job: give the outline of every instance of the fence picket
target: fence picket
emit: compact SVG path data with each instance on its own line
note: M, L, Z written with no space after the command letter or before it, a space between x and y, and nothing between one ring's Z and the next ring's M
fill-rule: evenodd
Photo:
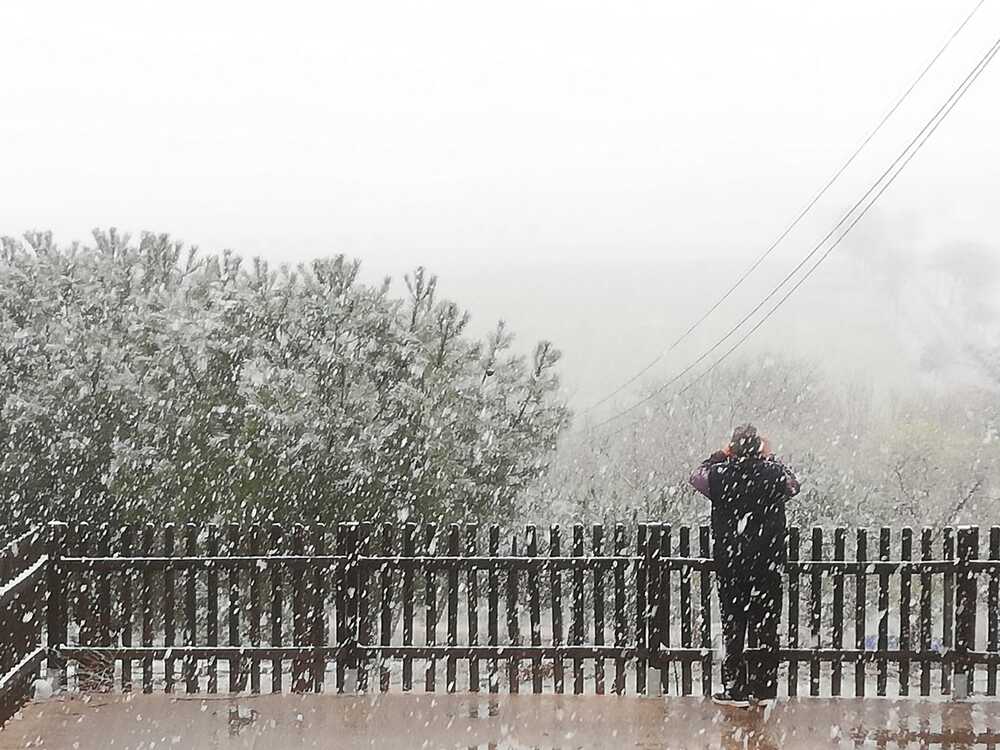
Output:
M912 576L909 571L901 571L900 590L899 649L905 653L911 651L911 596ZM899 669L899 695L904 696L909 695L910 672L910 660L904 657L900 662ZM913 537L912 528L904 527L901 533L901 560L908 563L912 558L912 547Z
M883 652L888 649L888 624L890 603L889 598L889 572L883 568L879 570L878 585L878 627L877 646L878 650ZM888 668L888 661L883 657L879 657L877 665L877 671L876 684L878 696L885 696L887 688ZM891 530L887 527L882 527L880 531L879 548L879 561L888 561L890 556L891 540Z
M392 625L393 572L390 566L384 565L379 573L380 631L380 644L383 648L387 648L391 645ZM391 523L383 523L381 533L381 553L383 557L390 557L393 552L393 542L394 528ZM383 654L379 660L380 692L388 692L390 688L391 671L388 660Z
M322 650L327 638L326 581L330 567L317 565L313 567L312 590L312 607L311 642L316 651L313 660L313 691L318 694L324 691L327 658ZM318 523L312 529L314 555L325 556L327 552L326 524Z
M788 571L788 644L790 649L797 649L799 645L799 568L793 565L799 561L800 541L799 529L793 527L788 530L788 546L787 555L789 562L793 564ZM790 697L798 696L798 661L794 658L789 660L787 690Z
M539 573L536 566L532 566L528 571L527 577L528 587L530 638L529 642L532 647L537 647L541 645L540 588ZM531 656L532 693L540 694L543 688L542 671L542 661L540 656ZM529 524L526 528L526 553L529 558L534 558L538 556L538 550L537 527Z
M355 535L353 570L353 581L356 624L352 632L356 633L355 661L357 669L357 685L359 691L366 692L369 688L369 669L367 648L372 642L372 626L369 587L369 568L359 564L360 558L369 555L372 532L371 522L363 522L354 525Z
M573 570L572 578L573 598L573 622L571 644L575 646L583 645L585 636L585 620L584 616L585 596L584 570L582 566L576 565ZM582 656L573 656L573 671L574 685L573 692L578 695L584 693L584 662ZM573 536L572 557L579 559L584 558L585 554L584 545L584 528L582 524L573 524Z
M943 580L942 646L949 651L954 648L954 626L955 582L954 573L949 570L945 572ZM943 560L955 560L955 544L954 527L945 527L943 531ZM950 661L941 661L941 691L943 695L951 695L952 665Z
M499 567L497 563L491 562L488 572L487 583L487 635L488 645L494 649L498 648L499 640ZM499 690L499 663L496 656L491 656L488 665L488 689L491 694L497 694ZM499 557L500 533L498 525L494 524L489 527L488 536L488 557L493 558Z
M506 614L509 645L515 649L521 645L518 602L518 569L512 565L507 571L506 600ZM510 694L517 694L519 690L519 660L515 653L508 653L507 658L508 686ZM511 557L517 557L517 538L515 534L511 540Z
M338 693L343 693L345 689L345 679L349 658L347 654L352 645L351 640L351 634L348 628L348 617L347 613L348 603L348 576L349 568L346 558L348 554L350 539L350 524L341 522L336 527L335 549L340 561L335 564L335 627L337 643L340 650L337 655L335 669L335 688Z
M196 581L197 570L192 567L187 570L185 577L185 620L184 639L185 645L193 646L197 644L197 614ZM197 661L193 656L185 656L183 660L183 670L185 678L185 689L187 693L195 693L199 692ZM185 554L190 557L197 556L197 541L198 529L195 524L189 523L185 525Z
M672 578L672 567L663 561L671 556L672 528L670 524L666 524L661 531L660 544L661 571L660 582L660 602L659 607L661 643L664 648L669 649L673 641L671 630ZM669 683L671 660L667 657L661 657L661 667L660 672L661 688L664 693L669 693Z
M227 614L228 636L227 642L229 646L241 646L241 638L239 624L240 602L240 569L235 566L229 568L228 575L228 599ZM228 666L229 674L229 693L241 692L245 687L244 672L244 663L238 653L230 658ZM229 523L226 528L226 550L229 556L234 557L240 555L240 527L234 523Z
M259 648L261 644L261 621L262 617L261 608L262 587L261 578L261 565L252 565L250 572L249 626L251 647ZM250 659L250 681L252 694L261 694L261 659L255 652ZM251 555L259 555L263 546L263 527L258 524L253 524L249 531L249 540L248 547Z
M459 587L459 575L458 566L450 565L447 572L447 645L451 647L457 646ZM449 655L446 661L446 692L453 693L457 690L457 656ZM458 557L460 552L460 529L458 524L450 524L448 533L447 556L452 557Z
M931 616L933 585L931 573L927 571L922 571L920 577L921 584L919 626L920 650L924 655L921 659L920 694L924 696L930 695L931 673L931 663L927 656L932 646L932 623ZM921 532L921 560L928 561L932 559L932 529L924 527Z
M70 600L78 625L77 642L82 647L93 646L93 617L91 604L93 599L93 580L90 568L83 568L78 571L70 586L71 593ZM83 522L75 527L71 527L69 537L69 547L78 557L90 557L91 534L89 523ZM90 689L88 670L92 668L93 664L81 664L77 679L78 685L82 682L82 687Z
M692 632L691 567L687 565L682 565L680 573L680 613L681 647L688 649L693 647ZM692 665L690 659L684 659L681 666L681 695L692 695L693 689ZM684 525L680 530L678 555L683 558L689 558L691 553L690 536L690 527Z
M643 666L644 673L658 666L658 656L662 635L659 629L659 621L658 610L660 594L660 552L659 548L662 529L662 524L651 524L647 528L643 546L643 565L646 572L646 586L645 609L640 613L644 624L646 643L651 657ZM660 684L651 684L644 677L643 684L645 694L655 694L660 691ZM659 679L657 671L657 683Z
M414 628L414 585L413 580L414 572L412 567L406 567L403 572L402 595L403 603L402 642L404 647L413 646ZM415 553L415 543L416 523L406 523L403 530L402 555L412 557ZM403 660L402 675L402 691L412 691L412 675L413 661L411 656L405 656Z
M988 634L987 651L994 652L1000 651L1000 572L996 567L992 567L989 572L988 585L987 627ZM993 561L1000 561L1000 526L991 526L989 533L989 559ZM991 662L987 667L987 696L997 696L997 662Z
M280 647L283 643L283 578L282 563L278 560L273 560L269 565L269 577L271 590L270 615L271 634L270 639L271 645ZM277 556L282 554L283 540L283 529L281 525L275 523L270 526L268 551L269 556ZM282 693L282 659L278 656L274 656L271 661L271 693Z
M815 649L821 648L822 600L822 573L818 567L812 570L810 577L810 648ZM815 651L810 658L810 696L820 696L820 660ZM813 526L811 542L811 560L815 562L822 561L823 557L823 529Z
M479 645L479 572L477 568L469 566L466 579L468 637L470 646L475 647ZM470 654L468 662L469 686L470 692L478 693L480 688L479 656ZM478 525L471 524L466 526L466 534L465 553L467 557L475 557L477 553Z
M129 568L123 568L120 575L120 608L119 639L123 649L132 647L133 623L133 571ZM134 526L126 525L120 530L119 543L119 557L127 558L133 556ZM121 664L121 686L123 692L131 692L133 688L132 662L131 658L123 657Z
M97 644L101 646L111 646L111 634L112 630L111 621L112 612L111 599L111 573L102 571L95 572L97 593L98 625ZM97 555L104 557L110 556L111 548L111 538L112 532L108 523L101 523L98 533ZM98 671L102 684L108 688L112 687L114 682L114 662L102 663Z
M68 577L61 560L66 551L66 525L58 522L49 522L48 531L47 552L49 556L49 567L46 578L49 598L46 605L47 643L49 650L47 666L53 676L55 689L64 688L66 681L66 661L54 646L61 645L68 645L68 614L66 610Z
M615 668L614 691L615 695L623 695L625 691L625 661L621 654L621 649L625 647L628 636L625 581L625 574L626 564L624 560L616 560L614 566L614 596L615 618L614 628L617 653L615 660ZM627 544L624 525L619 523L614 526L614 552L616 557L624 557L627 553Z
M428 566L425 570L425 643L430 646L436 645L437 609L437 570ZM425 669L425 692L434 692L436 688L436 666L435 659L432 655L427 661ZM435 546L436 526L432 524L426 524L424 530L424 552L427 557L433 557Z
M152 595L154 571L148 567L143 569L141 579L142 632L141 641L143 647L151 647L153 643L153 627ZM153 685L153 659L147 656L143 658L142 669L142 688L144 694L152 693ZM143 556L148 557L152 555L154 536L154 527L150 522L143 526L140 550Z
M843 571L835 571L833 585L833 610L832 647L838 651L843 650L844 622L844 581L845 577ZM840 697L842 690L843 658L839 656L833 660L831 667L831 696ZM838 561L846 561L846 529L839 527L834 530L834 559Z
M649 566L647 556L649 526L644 523L639 525L636 538L635 593L636 597L635 610L635 624L636 642L640 655L648 648L648 639L649 633L647 613L648 577ZM646 693L647 659L641 655L636 662L636 693L642 695Z
M173 568L168 566L164 573L164 644L168 649L175 644L175 585ZM167 523L163 530L164 557L170 557L174 554L175 534L174 523ZM174 658L169 656L164 659L165 692L170 693L174 690Z
M713 690L713 652L711 639L712 609L712 576L708 570L703 569L699 574L699 580L701 613L699 618L700 646L702 650L701 667L702 694L706 697L711 697ZM700 557L707 559L712 558L710 528L702 525L699 530L699 541Z
M604 582L604 570L602 564L594 564L593 569L594 636L594 646L603 646L605 642ZM603 655L595 655L595 694L602 695L605 691L605 667ZM595 557L603 556L603 526L596 524L592 528L592 535L591 554Z
M866 666L861 653L866 647L867 579L864 564L867 560L867 530L858 528L856 539L856 561L860 564L855 579L855 647L859 654L855 660L854 672L855 682L855 697L865 696Z
M306 629L306 592L305 588L308 581L303 571L297 571L291 575L292 581L292 643L296 646L307 646ZM297 657L292 660L291 690L296 693L304 693L308 691L308 665L306 657ZM300 556L305 554L306 532L305 527L300 523L293 524L291 554Z
M559 568L553 565L550 571L551 619L552 645L559 650L563 645L562 579L562 574ZM556 694L564 694L564 675L563 660L561 654L557 651L552 660L553 678L553 689ZM551 525L549 539L549 557L556 559L560 557L560 529L558 525Z
M218 573L215 565L208 567L206 574L207 580L207 609L206 632L206 646L218 646ZM216 524L209 524L207 528L206 551L210 557L216 557L219 553L218 529ZM208 660L208 672L207 693L218 693L218 679L217 656L211 656Z
M978 571L970 569L970 564L979 558L978 528L965 526L958 529L958 558L960 562L956 592L955 648L958 659L955 666L955 675L954 679L961 697L972 696L974 689L975 663L969 654L975 650L976 635Z

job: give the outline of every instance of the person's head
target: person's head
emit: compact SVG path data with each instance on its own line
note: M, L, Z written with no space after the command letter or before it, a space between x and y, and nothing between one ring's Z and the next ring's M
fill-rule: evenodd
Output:
M728 449L729 454L737 458L752 457L761 457L764 453L765 442L754 425L748 423L737 427L733 432Z

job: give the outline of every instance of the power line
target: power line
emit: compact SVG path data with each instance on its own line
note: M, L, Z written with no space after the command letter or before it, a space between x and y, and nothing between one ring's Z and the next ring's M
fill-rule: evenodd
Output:
M735 291L771 254L794 229L846 170L898 109L948 48L951 43L970 21L986 0L980 0L913 81L851 154L839 167L821 188L759 257L746 269L717 301L664 350L634 375L611 392L584 410L584 414L591 412L611 399L633 384L685 340L721 306Z
M678 393L683 393L706 375L731 354L757 330L804 282L841 242L897 177L902 170L916 154L979 76L1000 49L999 38L972 70L903 150L857 202L848 210L837 224L813 249L765 298L746 315L724 336L693 362L672 378L638 402L595 426L600 427L613 421L652 399L692 370L731 337L767 303L822 247L830 238L874 192L874 197L850 223L845 230L798 282L732 347L706 370ZM894 171L893 175L879 188L880 184Z
M890 186L936 130L1000 50L1000 37L980 62L971 77L948 107L926 135L914 148L891 177L877 192L872 199L836 240L819 258L816 262L761 319L728 350L704 371L678 391L678 395L687 391L706 376L726 359L770 318L784 303L815 271L846 237L858 222L863 218L878 199Z
M846 229L807 272L736 344L684 389L688 389L711 371L754 333L804 282L840 243L867 212L929 138L974 82L1000 49L999 38L977 64L887 168L823 238L781 281L774 289L719 340L686 367L645 397L597 424L594 429L598 429L618 419L654 398L683 377L725 343L792 279L841 227L848 224ZM874 194L873 198L852 221L851 216Z

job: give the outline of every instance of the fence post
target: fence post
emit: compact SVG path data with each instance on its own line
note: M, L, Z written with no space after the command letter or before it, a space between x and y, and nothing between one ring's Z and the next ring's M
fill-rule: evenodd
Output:
M970 660L969 653L975 650L977 579L977 573L968 566L970 562L978 557L978 527L960 527L958 531L958 563L957 567L955 644L956 660L953 674L952 693L955 699L967 698L972 692L975 663Z
M67 630L65 591L62 568L60 561L65 544L67 528L64 522L50 522L48 526L47 552L49 559L47 571L47 632L48 666L55 690L66 684L66 661L58 654L58 647L66 644L68 639Z

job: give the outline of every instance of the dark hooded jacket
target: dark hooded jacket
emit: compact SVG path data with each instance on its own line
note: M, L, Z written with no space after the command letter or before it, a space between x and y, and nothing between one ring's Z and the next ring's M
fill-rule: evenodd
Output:
M701 465L690 478L697 490L708 497L712 502L711 523L714 543L713 555L721 569L758 569L783 564L785 557L785 501L799 492L799 483L789 469L773 458L746 457L732 457L716 454Z

